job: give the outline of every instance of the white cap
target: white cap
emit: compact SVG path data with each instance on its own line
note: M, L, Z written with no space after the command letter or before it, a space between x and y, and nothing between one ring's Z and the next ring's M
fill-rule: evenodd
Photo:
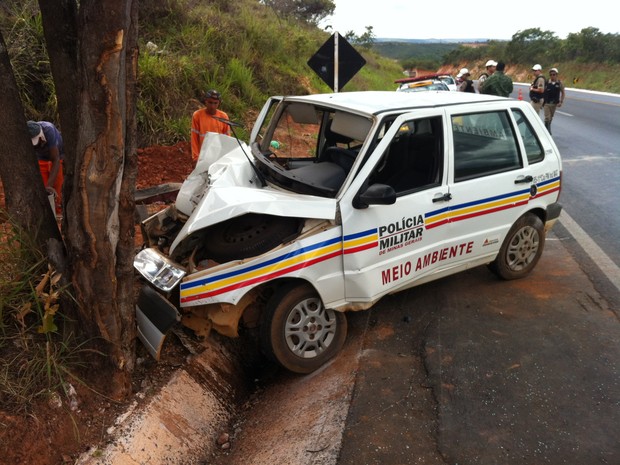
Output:
M551 68L549 71L549 72L553 72L558 73L558 69L556 68Z
M45 137L43 133L42 128L39 133L35 136L31 138L32 144L34 146L36 146L39 142L41 140L45 140Z
M458 77L460 77L466 74L470 74L468 69L466 68L462 68L459 72L457 76Z
M31 138L32 144L34 146L38 145L40 140L46 141L42 128L42 126L38 123L34 121L30 120L27 124L28 131Z
M539 64L535 64L532 68L532 70L538 71L542 70L542 66Z
M486 63L485 67L496 66L497 66L497 62L493 60L488 60Z

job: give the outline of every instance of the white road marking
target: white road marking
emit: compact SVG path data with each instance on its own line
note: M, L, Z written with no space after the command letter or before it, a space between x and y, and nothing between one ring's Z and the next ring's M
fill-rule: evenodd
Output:
M571 217L564 209L560 216L559 221L575 239L615 287L620 291L620 269L609 257Z
M584 155L573 158L567 159L562 159L562 164L571 164L583 162L588 163L601 161L604 162L609 162L610 156L615 156L611 152L605 155Z

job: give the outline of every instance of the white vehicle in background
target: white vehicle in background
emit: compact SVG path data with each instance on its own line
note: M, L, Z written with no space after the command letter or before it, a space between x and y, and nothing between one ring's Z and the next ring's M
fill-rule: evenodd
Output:
M440 75L439 74L438 79L445 83L449 88L452 91L456 91L458 90L457 83L454 77L450 75Z
M395 83L399 84L398 90L402 90L408 86L413 86L417 83L423 81L441 81L447 86L450 91L457 91L457 83L454 77L450 75L441 73L436 73L432 74L429 74L417 76L415 77L403 78L395 80Z
M342 93L269 98L258 117L248 145L225 135L213 134L206 138L196 168L182 185L175 204L141 222L145 248L137 254L134 265L146 281L136 307L139 337L155 357L159 356L166 332L179 321L203 336L213 329L227 336L238 336L240 329L258 331L263 353L288 369L300 373L311 373L337 354L346 339L347 327L345 312L367 309L387 295L480 265L487 265L504 280L524 277L534 269L542 253L546 234L560 214L561 159L556 145L528 102L461 92L346 92Z
M443 82L438 80L424 80L408 83L404 83L400 85L397 89L398 92L407 92L430 91L450 91L449 87Z

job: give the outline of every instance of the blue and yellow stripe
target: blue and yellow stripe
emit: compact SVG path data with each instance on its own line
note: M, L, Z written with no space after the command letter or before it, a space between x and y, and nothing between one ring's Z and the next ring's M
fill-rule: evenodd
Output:
M446 207L426 213L425 216L425 229L431 229L443 225L449 222L455 222L490 214L500 211L525 205L532 199L530 187L513 192ZM537 190L535 197L546 195L559 191L561 178L557 177L552 179L536 184Z
M344 246L344 254L352 254L373 248L378 246L378 241L379 237L377 228L373 228L365 231L345 236L343 240Z
M342 241L340 236L286 253L272 259L242 267L233 271L225 272L186 282L181 284L181 305L194 301L233 291L237 289L267 281L342 255Z

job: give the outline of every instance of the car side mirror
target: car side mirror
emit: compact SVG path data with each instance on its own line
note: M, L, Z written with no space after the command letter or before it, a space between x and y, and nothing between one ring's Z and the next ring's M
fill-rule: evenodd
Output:
M383 184L373 184L364 191L358 194L355 198L353 204L354 208L359 209L364 209L371 205L390 205L396 203L396 193L391 186Z

